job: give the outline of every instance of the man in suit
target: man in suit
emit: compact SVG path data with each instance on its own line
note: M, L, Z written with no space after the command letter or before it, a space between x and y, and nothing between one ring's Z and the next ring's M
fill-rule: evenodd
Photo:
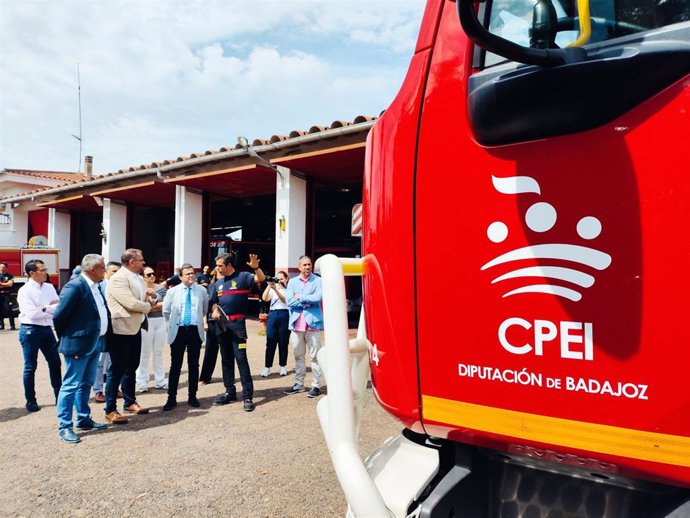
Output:
M73 444L80 442L80 438L73 432L72 409L76 408L76 428L84 430L100 430L106 428L105 424L96 423L92 418L88 402L91 387L94 383L100 352L110 324L110 317L100 284L105 274L105 264L102 256L95 254L87 254L83 259L81 265L81 274L66 284L61 291L60 300L53 316L53 323L59 338L59 352L63 354L66 368L57 402L57 415L59 423L59 434L63 441Z
M171 348L171 365L168 384L168 398L163 408L164 412L171 410L177 405L177 391L185 350L187 348L188 379L188 406L199 408L200 404L196 396L198 386L200 349L204 336L204 318L208 309L208 294L204 287L195 283L195 271L191 264L186 263L181 266L180 271L181 284L168 291L164 300L163 311L168 327L168 342Z
M139 274L143 271L144 259L141 250L131 248L124 251L121 257L122 268L111 277L106 288L106 300L111 313L113 334L106 343L106 350L110 353L111 363L107 373L105 414L108 421L118 424L128 423L127 419L117 411L116 399L118 386L121 382L125 411L134 414L146 414L149 410L140 406L135 399L135 373L140 360L141 346L141 327L147 328L146 316L155 304L154 298L155 292L151 289L147 290Z

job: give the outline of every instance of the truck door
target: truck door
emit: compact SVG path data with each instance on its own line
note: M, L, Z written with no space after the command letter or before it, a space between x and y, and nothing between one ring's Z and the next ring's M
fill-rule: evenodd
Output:
M496 39L485 38L486 52L468 38L457 15L468 0L446 1L443 5L431 59L420 122L414 185L415 293L422 422L428 434L526 454L537 452L554 460L568 455L618 473L690 486L690 397L686 372L690 359L687 328L690 246L686 230L690 217L690 171L688 164L690 125L690 5L688 1L598 0L577 6L568 0L489 0L478 9L481 26Z

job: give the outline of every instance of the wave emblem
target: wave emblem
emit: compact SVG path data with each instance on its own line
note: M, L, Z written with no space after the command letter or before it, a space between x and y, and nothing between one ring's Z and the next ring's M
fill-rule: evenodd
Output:
M582 299L581 290L593 286L596 278L589 272L593 270L603 271L610 266L612 259L610 255L591 247L572 244L556 243L546 243L519 248L499 255L482 266L482 272L498 265L509 264L531 259L569 261L573 266L547 265L519 267L495 278L491 281L493 285L509 279L524 279L528 284L522 287L504 293L503 298L523 294L550 294L576 302ZM525 223L532 232L542 233L552 230L557 220L557 211L550 203L538 202L529 207L525 215ZM519 176L504 178L492 177L493 185L497 192L508 195L517 195L525 193L542 194L537 180L527 176ZM583 239L593 241L601 234L602 225L599 219L593 216L585 216L579 220L576 226L577 234ZM487 237L494 243L501 243L507 239L509 230L506 224L500 221L494 221L487 227ZM529 284L533 278L540 278L547 282ZM589 271L582 271L580 267L586 267Z

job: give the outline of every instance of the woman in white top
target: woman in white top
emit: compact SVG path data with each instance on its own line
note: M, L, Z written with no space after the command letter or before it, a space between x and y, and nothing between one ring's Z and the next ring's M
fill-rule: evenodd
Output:
M288 328L289 322L289 313L285 295L286 286L289 279L287 273L283 271L279 271L276 275L278 282L269 282L261 298L266 302L270 302L270 308L266 330L266 343L265 366L261 374L262 377L268 377L272 367L275 355L276 346L278 346L279 356L280 376L288 375L286 367L288 354L288 345L290 332Z
M163 300L167 290L161 285L155 283L156 278L155 271L148 266L143 269L143 279L147 289L150 288L156 291L157 303L148 315L148 332L142 329L141 336L141 350L140 363L136 373L136 382L139 392L147 392L149 380L149 364L153 355L153 366L155 389L167 389L168 385L163 364L163 352L166 342L166 332L164 319L162 313Z

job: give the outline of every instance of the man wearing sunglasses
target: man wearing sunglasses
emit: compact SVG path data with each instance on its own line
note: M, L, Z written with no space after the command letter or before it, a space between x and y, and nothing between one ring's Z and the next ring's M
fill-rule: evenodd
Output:
M106 288L106 301L111 312L113 335L105 344L111 358L111 364L108 370L106 385L106 403L105 407L106 419L112 423L121 424L128 423L127 419L117 411L116 399L118 386L121 381L125 412L136 414L146 414L149 410L140 406L135 399L135 382L136 370L140 362L141 346L141 328L148 328L146 316L155 304L155 291L146 288L139 275L145 266L142 250L131 248L124 251L121 257L122 268L111 277Z
M51 327L53 323L52 317L59 300L54 287L49 283L45 282L47 278L47 268L41 260L29 260L25 266L25 271L30 280L18 290L19 319L20 323L19 338L22 347L24 358L23 380L26 403L25 407L30 412L35 412L41 410L36 400L35 383L35 376L39 349L48 363L51 383L57 401L62 382L61 369L61 363L58 352L57 341Z

